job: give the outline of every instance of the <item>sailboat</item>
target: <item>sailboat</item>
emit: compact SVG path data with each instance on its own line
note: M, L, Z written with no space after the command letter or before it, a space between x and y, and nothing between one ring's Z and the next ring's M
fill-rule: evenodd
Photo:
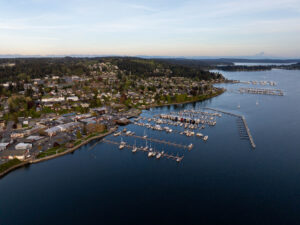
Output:
M146 139L146 147L145 145L144 149L146 152L148 150L147 141Z
M257 105L259 105L259 101L257 99L256 104Z
M136 140L132 150L133 153L137 152L136 142Z
M147 138L146 131L144 129L144 134L143 138Z
M239 110L241 106L240 105L239 103L237 107Z
M154 156L153 150L151 146L151 142L150 144L150 148L148 153L148 157L150 157Z
M121 137L121 141L119 147L120 151L122 149L126 146L126 141L125 143Z

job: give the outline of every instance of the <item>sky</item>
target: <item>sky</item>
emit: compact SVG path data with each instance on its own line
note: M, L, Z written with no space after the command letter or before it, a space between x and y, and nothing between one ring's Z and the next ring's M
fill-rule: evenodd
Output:
M0 0L0 54L47 55L71 55L75 54L92 55L117 55L182 56L244 56L263 55L275 57L300 58L300 0L177 0L59 0Z

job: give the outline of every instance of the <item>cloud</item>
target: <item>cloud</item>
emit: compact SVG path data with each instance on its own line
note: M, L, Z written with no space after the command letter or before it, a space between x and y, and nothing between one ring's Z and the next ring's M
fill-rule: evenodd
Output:
M141 10L151 12L157 12L158 10L151 7L150 7L143 5L134 4L130 4L126 6L130 7L129 8Z

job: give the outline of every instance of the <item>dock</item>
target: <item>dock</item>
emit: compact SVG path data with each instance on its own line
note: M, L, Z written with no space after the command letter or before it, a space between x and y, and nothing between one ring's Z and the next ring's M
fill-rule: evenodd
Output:
M130 136L138 139L148 140L146 141L154 142L167 145L171 146L185 149L190 149L188 150L192 149L187 146L189 145L184 145L171 142L159 139L150 138L146 137L146 138L141 136L133 135ZM126 135L121 135L124 136Z
M254 140L251 134L250 130L246 121L245 117L240 115L229 112L227 112L220 110L207 107L203 108L205 109L218 112L232 116L239 118L237 119L240 130L240 135L241 139L249 139L251 145L254 150L256 147Z
M278 89L264 89L258 88L260 89L254 88L240 88L239 91L242 94L246 93L249 94L254 94L269 95L280 96L284 96L284 94L282 90Z
M183 160L184 156L182 155L183 156L174 155L166 153L163 153L161 156L161 158L165 158L175 160L177 162L181 162ZM112 144L115 145L121 145L119 144L121 143L117 142L111 140L105 139L101 140L106 143ZM148 152L149 152L149 149L145 150L144 148L138 147L137 146L137 151ZM126 143L125 148L129 149L133 149L135 147L127 144Z

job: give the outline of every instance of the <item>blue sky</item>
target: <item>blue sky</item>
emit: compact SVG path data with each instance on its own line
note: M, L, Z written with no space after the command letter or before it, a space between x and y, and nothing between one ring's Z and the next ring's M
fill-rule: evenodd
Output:
M186 0L112 0L108 1L98 0L0 0L0 54L96 54L185 56L246 56L264 52L269 56L292 57L300 57L300 0Z

